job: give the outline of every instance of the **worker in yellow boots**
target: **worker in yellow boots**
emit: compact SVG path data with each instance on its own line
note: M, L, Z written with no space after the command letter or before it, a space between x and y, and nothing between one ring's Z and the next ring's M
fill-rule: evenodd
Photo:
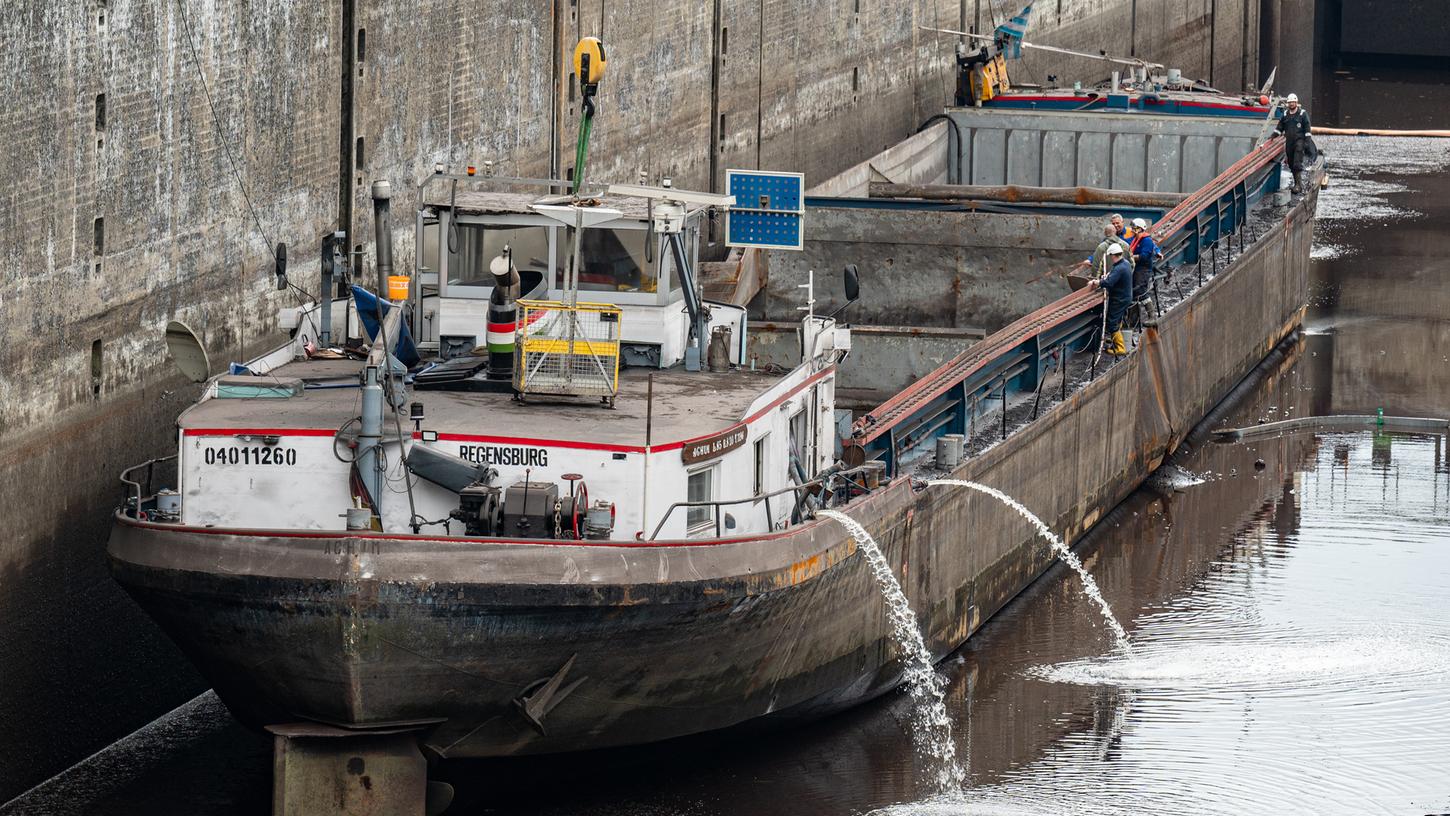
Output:
M1128 261L1121 245L1115 243L1107 246L1106 253L1111 269L1106 276L1090 283L1090 287L1101 287L1107 295L1104 329L1104 351L1111 356L1125 356L1127 350L1122 331L1123 322L1132 300L1133 278L1133 267Z

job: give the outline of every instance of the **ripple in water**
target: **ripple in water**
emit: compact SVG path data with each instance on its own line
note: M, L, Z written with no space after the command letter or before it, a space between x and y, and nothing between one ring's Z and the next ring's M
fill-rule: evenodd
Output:
M1330 686L1376 684L1407 677L1450 675L1450 646L1442 640L1413 640L1371 635L1303 641L1271 641L1141 644L1132 655L1085 659L1030 669L1027 675L1051 682L1145 688L1209 690L1221 688L1236 691L1283 689L1296 693Z
M936 785L939 792L948 796L958 793L966 781L966 773L958 762L951 724L943 698L944 680L935 670L933 661L908 600L878 545L864 527L850 516L832 510L819 510L816 515L834 520L846 529L866 558L883 596L894 639L905 654L906 662L904 678L913 701L917 726L912 736L922 750L933 759L936 766Z
M1206 474L1200 475L1175 464L1168 464L1161 467L1148 477L1146 484L1151 487L1162 492L1171 492L1194 486L1203 484L1208 480Z

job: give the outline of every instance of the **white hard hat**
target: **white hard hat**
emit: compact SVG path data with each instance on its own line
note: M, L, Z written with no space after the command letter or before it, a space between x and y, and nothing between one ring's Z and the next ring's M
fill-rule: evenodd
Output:
M1140 229L1146 229L1148 226L1148 222L1142 217L1133 219L1132 224L1135 228Z
M1286 102L1293 103L1297 103L1299 100L1296 93L1290 93L1286 98Z
M1123 254L1123 249L1120 243L1113 243L1106 250L1107 255L1119 255Z

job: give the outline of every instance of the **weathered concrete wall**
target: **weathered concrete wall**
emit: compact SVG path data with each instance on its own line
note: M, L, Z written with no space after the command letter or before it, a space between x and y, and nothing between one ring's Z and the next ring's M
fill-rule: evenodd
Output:
M0 646L14 656L0 671L0 718L18 733L47 735L0 752L0 800L180 701L200 681L108 581L101 556L116 470L169 449L174 416L191 397L172 373L160 339L166 320L183 318L201 333L216 366L258 351L276 338L276 310L298 296L272 290L270 244L289 244L293 281L315 292L318 238L339 223L339 200L352 201L354 242L371 245L367 181L391 179L399 266L411 258L412 185L438 161L496 161L501 172L529 176L570 170L578 112L564 60L578 34L602 35L610 58L591 161L593 179L673 174L680 187L718 187L729 166L797 170L824 180L905 137L949 100L953 88L952 39L919 30L921 25L955 27L988 9L977 0L829 0L714 0L694 3L669 0L426 0L410 3L355 0L310 5L272 0L50 2L17 0L0 5L0 86L5 90L3 170L12 181L0 199L0 250L6 267L0 370L0 479L23 486L0 551ZM1135 42L1148 56L1174 55L1186 71L1205 73L1203 14L1162 0L1141 0ZM1105 48L1134 6L1127 0L1080 0L1034 20L1034 35L1048 43ZM353 85L354 132L339 132L344 69ZM1034 54L1022 75L1067 74L1067 65ZM344 43L358 49L357 66L343 67ZM1240 1L1220 0L1217 15L1228 20ZM343 30L344 9L356 6L353 30ZM242 186L258 214L254 225ZM1087 77L1106 73L1092 62Z
M1187 3L1180 0L1071 0L1057 4L1037 3L1028 39L1044 44L1092 52L1102 49L1115 56L1134 56L1184 69L1185 74L1203 79L1219 88L1233 93L1256 84L1260 78L1258 44L1260 4L1272 0L1219 0L1215 2ZM1013 74L1017 81L1042 83L1053 73L1070 84L1072 80L1106 77L1114 67L1101 61L1033 52L1028 55L1021 70ZM983 0L969 0L968 23L985 32L1002 21L1002 14L1013 14L1025 3L1010 3L1008 8ZM1266 75L1272 65L1261 70Z
M336 97L333 5L260 0L246 5L113 1L106 3L0 3L3 169L10 180L0 201L0 247L6 267L0 369L0 479L13 491L0 553L0 718L15 737L0 744L0 801L200 690L200 682L168 643L113 586L102 561L106 511L119 498L115 473L125 464L160 454L174 438L170 421L191 397L171 376L160 339L165 322L175 317L198 327L217 361L260 349L284 297L269 294L267 240L304 246L334 217L336 144L328 114ZM258 238L232 175L222 137L232 145L268 240ZM214 96L217 126L199 80L203 75Z
M1344 0L1339 30L1333 32L1340 50L1353 53L1439 57L1450 57L1450 18L1442 1L1430 0Z

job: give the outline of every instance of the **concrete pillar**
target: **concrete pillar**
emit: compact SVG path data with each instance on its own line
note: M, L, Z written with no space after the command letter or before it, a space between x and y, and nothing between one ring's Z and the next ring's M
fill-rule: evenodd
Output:
M426 762L417 745L417 729L359 732L310 722L267 727L274 736L273 816L426 816L428 786Z
M1302 101L1312 105L1313 94L1314 64L1319 51L1316 20L1316 0L1279 0L1279 73L1275 88L1282 93L1296 92Z

